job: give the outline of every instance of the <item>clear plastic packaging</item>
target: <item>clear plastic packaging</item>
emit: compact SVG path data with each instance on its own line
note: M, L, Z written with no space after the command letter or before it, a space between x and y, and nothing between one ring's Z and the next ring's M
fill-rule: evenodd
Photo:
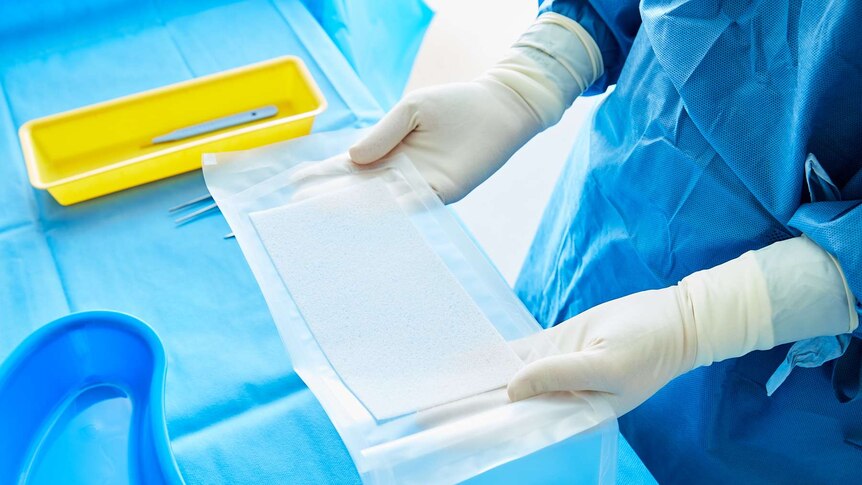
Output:
M569 477L572 482L613 482L615 468L617 429L613 412L600 395L589 393L554 393L510 404L505 386L442 405L379 420L360 401L333 366L300 311L253 221L266 211L286 207L371 182L385 187L415 228L491 324L524 363L558 352L499 274L403 154L369 167L357 167L343 153L362 134L358 129L314 135L246 152L211 154L204 156L204 173L208 187L230 225L259 284L297 372L319 400L344 441L364 483L457 483L471 478L481 484L482 474L505 464L511 469L520 459L555 445L558 449L566 443L582 457L583 474ZM515 469L506 476L517 477Z

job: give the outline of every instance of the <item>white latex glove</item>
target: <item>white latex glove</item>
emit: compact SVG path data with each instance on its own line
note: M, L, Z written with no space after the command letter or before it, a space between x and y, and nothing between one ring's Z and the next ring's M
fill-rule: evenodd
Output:
M445 203L457 201L494 173L525 143L536 134L559 121L564 110L603 73L603 64L598 46L584 29L574 21L558 14L546 13L541 16L510 50L506 58L475 81L449 84L417 90L406 96L367 135L349 150L350 157L356 164L371 164L392 152L405 153Z
M852 332L859 325L854 300L837 262L808 238L801 237L776 243L758 251L752 251L717 267L692 274L673 287L637 293L599 305L545 332L563 354L544 358L527 365L513 377L508 386L510 399L516 401L549 391L597 391L606 393L617 414L621 415L638 406L672 379L694 368L802 339Z

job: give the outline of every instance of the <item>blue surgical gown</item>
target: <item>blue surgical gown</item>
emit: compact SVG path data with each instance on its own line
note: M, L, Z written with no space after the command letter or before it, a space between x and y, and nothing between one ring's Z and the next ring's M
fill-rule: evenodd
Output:
M805 234L838 259L856 299L862 299L862 34L862 1L715 1L697 0L591 1L545 1L541 11L554 11L578 21L595 39L604 57L605 73L588 92L599 93L616 83L616 87L598 107L587 131L579 137L548 206L517 284L518 293L540 322L551 326L598 304L638 291L669 286L695 271L708 268L777 241ZM848 336L803 342L788 355L789 345L718 363L681 376L620 421L623 433L660 483L825 483L858 482L862 473L862 399L855 399L859 388L861 340ZM767 396L767 381L781 364L809 366L794 370L772 396Z

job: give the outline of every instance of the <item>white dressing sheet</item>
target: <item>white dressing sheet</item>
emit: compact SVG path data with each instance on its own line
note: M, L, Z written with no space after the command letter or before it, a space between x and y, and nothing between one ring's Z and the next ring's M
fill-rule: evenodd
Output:
M337 374L377 419L389 419L505 386L522 363L433 250L431 250L381 180L373 179L296 203L249 214L254 227L309 328Z

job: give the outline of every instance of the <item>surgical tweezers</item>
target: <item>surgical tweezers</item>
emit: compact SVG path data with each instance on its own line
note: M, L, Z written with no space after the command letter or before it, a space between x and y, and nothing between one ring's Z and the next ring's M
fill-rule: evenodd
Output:
M186 202L173 207L168 210L169 213L174 213L201 203L207 201L213 201L190 213L176 219L174 221L177 226L183 225L193 220L206 213L218 208L218 207L211 194L205 194L198 197L196 197ZM232 232L225 235L223 239L228 239L235 236Z

